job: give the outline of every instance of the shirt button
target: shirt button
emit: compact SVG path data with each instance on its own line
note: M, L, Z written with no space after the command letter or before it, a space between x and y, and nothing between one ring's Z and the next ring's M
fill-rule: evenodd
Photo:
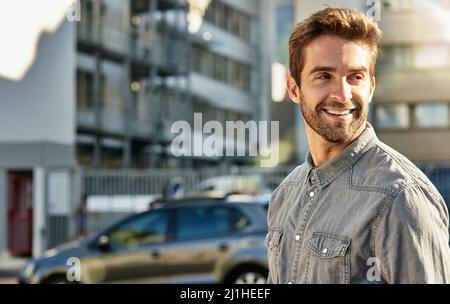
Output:
M312 190L309 194L309 195L311 198L314 197L315 194Z
M295 238L297 241L300 240L300 236L298 235L296 235Z
M325 247L322 251L323 254L326 254L328 251L327 247L326 249Z

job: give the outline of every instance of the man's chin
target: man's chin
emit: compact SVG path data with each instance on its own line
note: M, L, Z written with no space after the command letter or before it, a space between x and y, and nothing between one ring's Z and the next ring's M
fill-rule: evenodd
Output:
M346 128L342 128L342 130L330 129L329 129L324 132L318 133L320 134L322 138L331 143L333 143L340 144L349 142L353 140L356 132L352 132Z

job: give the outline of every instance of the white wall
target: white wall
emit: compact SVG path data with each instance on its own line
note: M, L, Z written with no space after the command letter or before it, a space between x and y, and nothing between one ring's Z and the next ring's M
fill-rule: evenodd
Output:
M0 144L12 142L17 143L23 143L44 141L72 145L75 137L75 80L76 64L75 23L65 21L59 29L52 34L44 34L40 39L36 60L26 76L19 82L11 81L0 78Z

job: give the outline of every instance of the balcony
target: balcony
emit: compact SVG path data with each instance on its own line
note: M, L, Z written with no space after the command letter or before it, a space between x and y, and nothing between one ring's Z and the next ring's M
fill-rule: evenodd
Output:
M77 111L77 125L84 128L95 128L96 126L96 122L95 113L93 109L83 108L78 108Z
M118 133L123 134L124 132L124 121L122 113L118 111L114 110L110 110L104 109L101 114L101 128L105 131L112 133Z
M382 45L409 44L438 43L450 42L450 28L448 25L448 14L443 10L431 10L416 8L415 9L401 10L395 11L383 10L380 25L383 31L383 36Z
M377 102L424 102L431 101L450 100L450 91L447 89L450 82L450 68L444 69L411 69L402 69L380 70L377 76L377 87L375 93L375 98Z
M108 50L115 53L121 54L125 54L129 52L129 35L128 30L124 28L119 24L107 20L102 23L96 22L79 22L77 28L77 38L79 43L92 47L102 48L104 50Z
M448 161L450 153L450 141L446 140L446 139L450 138L450 129L416 129L414 130L408 129L406 130L400 130L396 131L392 130L378 130L377 133L380 139L381 140L409 158L414 161Z

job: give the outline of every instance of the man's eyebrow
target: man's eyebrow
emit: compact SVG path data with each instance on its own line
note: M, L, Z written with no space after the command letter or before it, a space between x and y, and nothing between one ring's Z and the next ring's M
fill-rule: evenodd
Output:
M367 74L368 70L366 67L362 66L358 67L357 67L349 69L350 72L366 72Z
M317 72L332 72L336 71L336 68L327 66L316 66L310 71L309 75L311 75Z
M335 72L337 69L333 67L327 66L316 66L310 71L309 75L311 75L317 72ZM348 69L350 70L348 71L352 73L357 72L363 72L367 73L368 71L367 67L361 66L360 67L356 67Z

